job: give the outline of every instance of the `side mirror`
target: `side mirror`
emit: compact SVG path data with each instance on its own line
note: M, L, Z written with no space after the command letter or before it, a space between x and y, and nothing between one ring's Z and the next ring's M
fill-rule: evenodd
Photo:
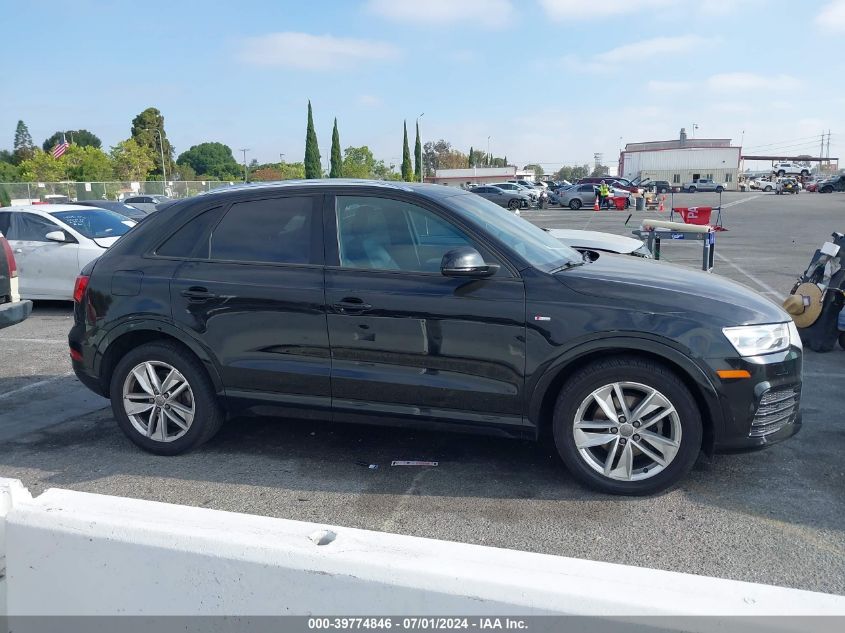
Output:
M443 257L441 263L441 272L444 276L457 277L471 277L480 278L489 277L495 274L499 270L499 265L495 264L487 264L479 252L471 247L460 247L448 251Z
M67 236L64 231L57 230L49 232L45 235L45 238L50 241L61 243L65 243L69 241Z

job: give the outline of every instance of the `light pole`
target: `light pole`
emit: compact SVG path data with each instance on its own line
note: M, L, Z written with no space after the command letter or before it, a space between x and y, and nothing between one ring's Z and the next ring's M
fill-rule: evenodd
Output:
M246 158L246 152L250 151L250 148L241 148L238 150L243 152L244 177L244 183L246 183L248 178L248 170Z
M695 123L694 123L692 128L693 132L692 137L695 138L695 134L697 129L698 129L698 125Z
M163 189L162 193L165 194L166 192L167 181L166 174L166 167L164 159L163 146L163 136L161 130L158 128L143 128L147 131L152 131L158 134L160 147L161 161L162 167L163 185Z
M487 151L488 159L488 164L492 164L492 158L490 150L490 146L491 136L488 135L487 140L487 145L488 153Z
M423 117L425 113L423 112L418 115L416 122L418 135L420 136L420 156L418 157L420 164L420 182L424 182L424 173L425 169L423 159L423 155L422 142L421 135L419 135L419 120Z

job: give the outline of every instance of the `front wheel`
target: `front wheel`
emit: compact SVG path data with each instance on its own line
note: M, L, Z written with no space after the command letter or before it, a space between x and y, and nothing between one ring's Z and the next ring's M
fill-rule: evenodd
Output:
M724 190L724 188L722 187L717 187L715 191L718 193L722 193Z
M121 359L115 368L110 385L110 396L114 415L120 427L133 443L145 450L160 455L175 455L193 449L210 439L219 429L223 420L223 412L217 400L213 385L201 362L186 349L173 343L162 342L146 344L134 349Z
M570 209L575 210L576 210L580 209L582 205L582 201L580 199L576 198L571 200L570 199L569 205Z
M770 192L772 191L772 187L770 186L766 186L764 190L766 192Z
M577 373L561 390L554 410L553 429L555 445L562 459L574 477L587 486L609 494L646 495L663 491L681 480L692 468L700 451L702 440L701 414L691 393L675 373L657 362L634 357L620 357L595 362Z
M659 189L658 192L660 194L664 194L668 193L668 189L664 187L664 188Z
M779 170L777 173L777 175L781 177L785 176L786 172L783 170Z
M508 203L508 209L515 211L519 209L520 205L520 201L517 199L511 199Z
M689 192L687 193L695 193L696 191L696 187L689 187L687 191Z

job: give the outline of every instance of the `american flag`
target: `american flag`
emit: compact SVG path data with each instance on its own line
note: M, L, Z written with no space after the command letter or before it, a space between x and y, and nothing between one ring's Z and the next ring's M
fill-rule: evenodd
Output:
M58 159L66 152L69 147L69 143L67 141L64 137L62 143L56 145L53 149L51 153L54 159Z

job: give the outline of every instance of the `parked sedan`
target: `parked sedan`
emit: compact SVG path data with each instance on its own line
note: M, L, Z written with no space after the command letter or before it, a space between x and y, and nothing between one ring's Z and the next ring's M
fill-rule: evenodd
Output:
M539 201L540 194L534 187L526 187L517 183L505 182L501 183L493 183L492 186L497 187L506 191L519 192L523 193L529 196L533 202Z
M45 205L41 206L16 206L0 208L0 231L6 235L18 265L21 296L28 299L69 300L73 299L74 281L81 268L98 257L134 226L137 222L107 210L73 205Z
M648 495L676 484L689 473L701 452L764 448L800 430L802 347L794 321L779 305L728 279L633 257L605 254L592 262L537 227L477 195L438 185L329 179L233 188L187 199L149 217L93 263L83 267L75 286L74 322L68 338L73 371L88 388L111 399L114 418L126 436L140 448L164 456L194 450L216 434L227 415L272 409L279 416L486 432L545 441L549 437L575 479L606 493Z
M597 195L597 187L592 184L580 184L559 192L557 197L561 206L567 206L574 210L580 209L584 206L593 206ZM615 197L630 197L630 192L613 188L610 193Z
M157 205L172 200L168 197L163 195L143 195L141 196L132 196L124 199L123 202L148 213L156 212L157 208Z
M496 186L488 185L474 187L471 192L502 206L518 213L520 208L527 208L531 205L532 199L525 193L515 190L506 190Z
M71 203L80 206L102 208L108 210L133 220L137 222L145 218L150 213L137 207L119 201L97 200L87 200Z

